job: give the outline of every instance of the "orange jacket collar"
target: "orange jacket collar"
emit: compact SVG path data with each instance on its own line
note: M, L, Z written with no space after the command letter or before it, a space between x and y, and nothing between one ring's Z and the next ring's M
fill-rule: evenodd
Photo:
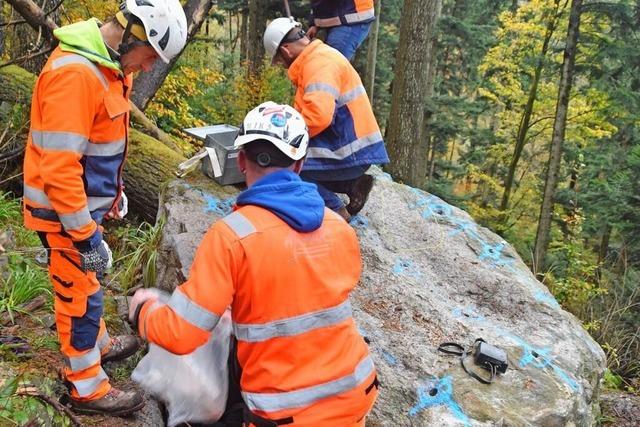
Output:
M294 85L298 86L298 81L301 77L303 64L306 62L306 58L310 55L315 51L317 47L324 43L320 40L315 40L305 47L305 48L300 54L293 62L289 68L288 75L290 79Z

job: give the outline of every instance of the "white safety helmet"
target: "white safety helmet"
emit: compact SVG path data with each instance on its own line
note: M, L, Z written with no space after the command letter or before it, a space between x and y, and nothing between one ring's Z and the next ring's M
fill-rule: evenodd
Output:
M289 105L282 105L269 101L259 105L247 114L236 138L234 145L237 148L256 140L266 140L270 142L292 160L300 160L306 155L309 139L308 129L301 114Z
M263 42L265 51L271 60L273 60L282 41L291 30L297 27L302 28L302 24L289 17L281 17L273 20L267 27L263 36Z
M169 63L171 59L180 53L185 46L187 37L187 23L185 14L179 0L127 0L121 6L121 11L115 16L123 25L121 12L128 22L127 14L131 14L141 21L146 35L146 39L165 63ZM125 23L125 31L127 26Z

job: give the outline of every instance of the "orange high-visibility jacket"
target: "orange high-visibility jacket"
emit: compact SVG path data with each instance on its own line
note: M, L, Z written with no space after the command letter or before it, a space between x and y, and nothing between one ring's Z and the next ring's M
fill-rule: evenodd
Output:
M373 404L376 393L371 391L376 374L367 346L356 327L348 297L360 278L361 266L359 246L354 230L336 214L326 208L322 225L314 232L298 233L270 211L254 205L245 205L213 225L205 236L195 256L189 279L175 290L166 306L151 311L152 302L145 303L138 314L140 335L176 354L190 353L205 342L227 307L231 305L234 333L238 341L237 354L242 373L240 385L245 402L254 413L272 419L292 417L294 426L351 425L362 419Z
M126 152L129 109L128 98L132 82L132 76L123 77L119 71L96 64L80 54L62 51L58 46L48 60L36 83L32 98L31 125L26 148L24 166L24 219L26 227L37 231L52 232L66 231L74 241L86 240L95 232L97 225L119 200L122 184L122 168Z
M304 170L322 170L341 169L356 166L387 163L389 161L380 130L364 87L358 74L346 58L336 50L318 40L313 40L291 64L288 73L289 77L297 88L294 101L294 106L304 118L309 129L310 139Z

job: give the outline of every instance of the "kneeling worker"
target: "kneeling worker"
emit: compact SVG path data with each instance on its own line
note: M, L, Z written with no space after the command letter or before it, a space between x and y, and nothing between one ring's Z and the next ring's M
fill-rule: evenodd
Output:
M326 208L314 185L302 181L298 175L302 168L309 140L307 128L301 115L289 106L266 102L248 112L234 145L242 148L238 157L239 167L245 175L248 188L238 196L236 210L212 225L197 250L188 280L174 291L168 305L154 308L154 294L144 289L137 292L131 300L130 316L142 337L176 354L188 354L206 342L227 307L231 306L237 345L237 358L241 369L240 386L247 409L245 422L255 424L267 422L297 426L364 426L365 417L372 407L377 395L376 371L367 346L357 329L348 296L358 282L362 269L358 240L352 228L336 214Z
M299 23L290 18L277 18L267 26L263 38L265 50L274 64L279 64L288 69L288 75L296 88L294 106L303 116L309 128L311 140L306 162L301 175L303 180L315 183L327 206L348 220L363 208L373 184L373 177L365 173L371 165L389 163L383 139L366 92L356 71L346 58L336 50L319 40L310 41ZM349 198L349 204L345 206L340 197L334 193L346 194Z

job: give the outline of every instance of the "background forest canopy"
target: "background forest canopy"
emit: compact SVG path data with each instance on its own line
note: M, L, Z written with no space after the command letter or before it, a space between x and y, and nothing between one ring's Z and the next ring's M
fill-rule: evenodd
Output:
M412 143L420 151L413 178L398 172L405 159L394 156L388 170L399 180L424 189L469 212L478 222L499 233L510 242L566 309L576 314L608 353L610 368L637 391L640 374L640 190L640 33L640 0L581 1L575 0L377 0L378 21L353 62L364 81L392 155L396 144ZM156 94L133 99L165 131L188 156L198 150L198 142L187 139L180 129L214 123L239 124L248 110L263 100L290 103L294 91L284 71L266 64L261 39L267 21L283 14L283 1L215 1L198 30ZM409 22L416 10L425 10L437 26L424 25L429 41L428 54L418 60L426 76L425 99L414 106L417 141L398 141L394 132L401 117L393 114L394 103L405 102L393 93L404 68L403 46L412 44ZM23 21L7 1L0 1L0 62L15 61L31 72L38 73L46 57L31 55L42 49L42 38ZM60 25L95 16L104 19L116 10L118 1L44 0L37 3ZM0 138L0 152L12 149L29 113L25 108L3 105L5 121ZM307 24L309 1L290 0L292 14ZM567 89L566 120L557 119L563 87ZM546 199L551 221L546 226L540 213ZM545 234L550 237L547 246L538 243ZM187 8L203 1L188 0ZM566 55L575 47L571 62Z

